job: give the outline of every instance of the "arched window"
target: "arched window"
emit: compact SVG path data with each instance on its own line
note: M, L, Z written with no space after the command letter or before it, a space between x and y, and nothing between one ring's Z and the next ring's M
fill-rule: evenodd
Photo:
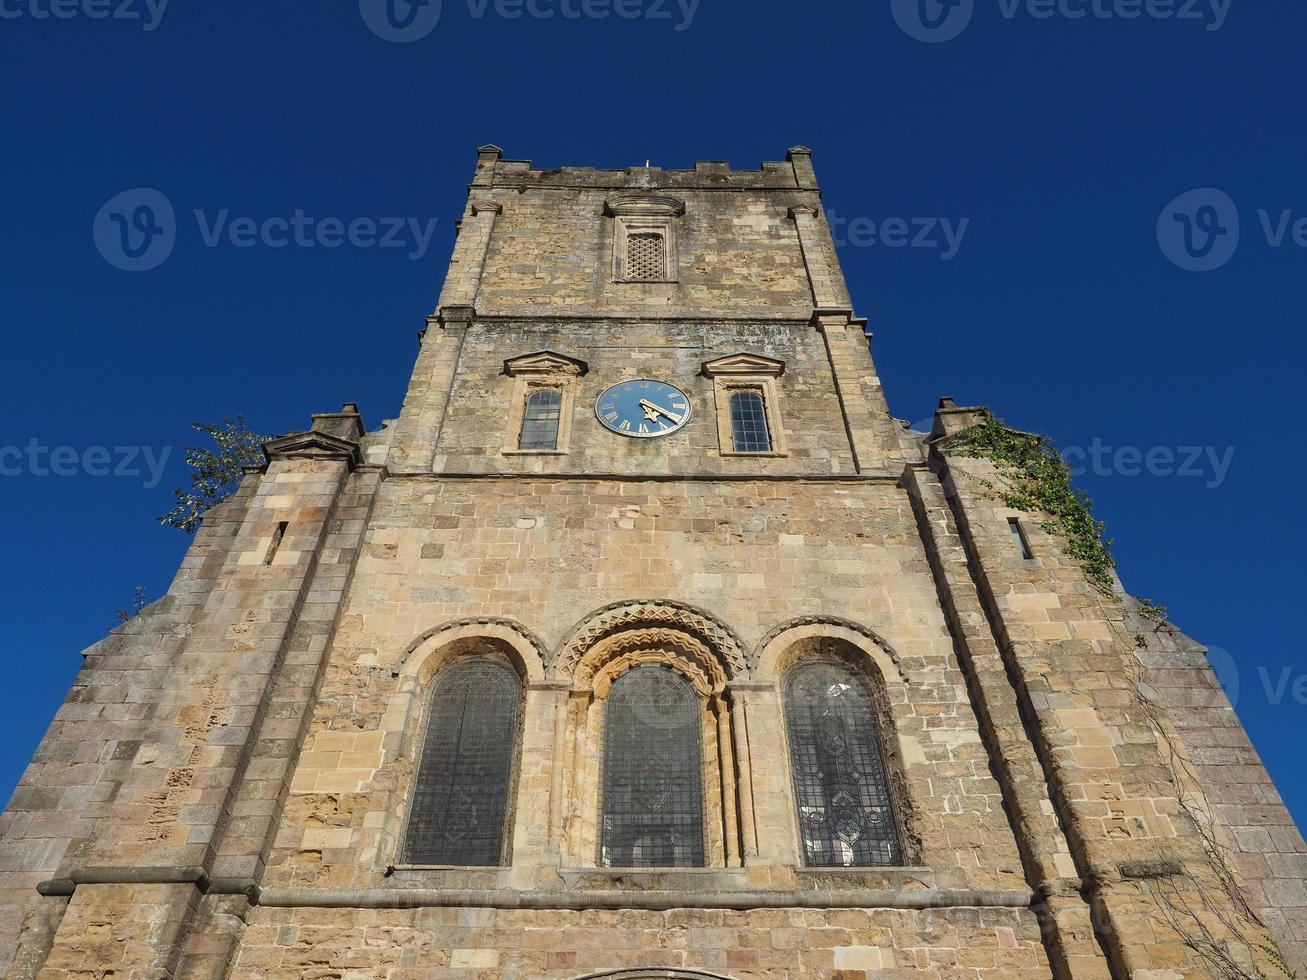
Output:
M845 663L808 662L795 667L786 678L784 700L799 828L804 848L804 861L807 866L894 866L903 861L870 695L863 676Z
M550 388L535 389L527 398L519 444L519 449L525 450L548 451L557 449L562 399L560 390Z
M602 788L601 856L604 867L702 867L704 863L701 754L702 714L700 700L691 683L678 672L656 664L633 667L615 682L607 699Z
M734 452L772 452L772 443L768 426L765 403L761 394L757 391L747 390L733 393L730 398L730 406L733 446Z
M492 659L473 658L459 661L439 675L431 700L413 797L405 851L405 863L471 866L493 866L503 863L511 783L514 774L521 705L521 680L511 665Z

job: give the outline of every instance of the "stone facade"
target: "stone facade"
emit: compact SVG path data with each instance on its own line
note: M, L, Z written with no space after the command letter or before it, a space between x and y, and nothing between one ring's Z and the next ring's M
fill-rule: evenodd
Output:
M1006 510L985 487L999 478L991 464L950 454L951 439L980 416L944 399L929 435L892 420L838 265L807 149L749 172L704 162L691 171L536 169L482 147L447 279L426 329L400 418L369 434L352 404L266 446L268 461L207 518L167 596L95 646L0 823L0 961L6 976L51 978L768 977L1166 978L1277 975L1276 950L1302 970L1307 929L1307 849L1213 681L1201 649L1174 636L1138 651L1135 609L1097 591L1038 520ZM501 866L406 865L404 853L431 692L446 668L473 656L512 665L524 691ZM704 866L608 868L600 846L607 695L626 672L652 663L678 672L698 697ZM790 670L816 659L853 668L869 688L903 860L893 867L805 867L783 694ZM593 408L608 385L643 377L674 383L694 410L684 429L661 439L626 439L599 426ZM773 437L767 452L739 452L731 441L730 392L742 385L759 391ZM557 389L563 415L553 449L519 449L526 397L538 387ZM638 282L615 251L643 232L664 270ZM1033 558L1013 548L1010 519L1022 518Z

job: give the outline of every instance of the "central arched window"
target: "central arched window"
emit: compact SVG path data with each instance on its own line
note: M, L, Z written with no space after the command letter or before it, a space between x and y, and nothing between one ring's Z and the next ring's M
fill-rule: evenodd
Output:
M430 702L420 764L416 777L404 858L408 864L491 866L503 864L511 784L514 772L521 705L521 681L516 671L506 662L478 657L459 661L439 675Z
M703 720L700 700L692 684L680 673L657 664L633 667L613 684L607 700L602 788L601 863L609 867L702 867L704 862L701 749Z
M869 690L861 674L843 662L808 662L791 669L786 680L784 698L800 836L803 842L806 866L895 866L903 861Z

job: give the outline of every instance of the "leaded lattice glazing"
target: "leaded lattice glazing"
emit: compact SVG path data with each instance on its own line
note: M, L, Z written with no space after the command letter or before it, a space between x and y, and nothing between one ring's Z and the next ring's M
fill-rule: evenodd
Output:
M687 679L667 667L647 665L633 668L615 682L607 699L602 793L601 862L606 867L702 867L704 862L701 763L702 713L699 697Z
M841 663L816 662L801 665L790 672L785 683L785 708L800 832L803 842L806 866L894 866L903 862L869 691L863 678L853 668Z
M431 698L421 758L416 778L405 850L405 863L468 866L496 866L503 862L505 831L521 709L521 680L511 666L499 661L478 658L456 663L440 675Z
M730 398L732 433L734 452L770 452L772 447L763 397L756 391L742 391L733 393Z
M542 388L533 392L527 397L519 446L523 450L556 450L557 445L561 413L562 396L559 390Z
M627 241L627 277L636 280L663 280L666 276L665 237L659 233L640 232L629 235Z

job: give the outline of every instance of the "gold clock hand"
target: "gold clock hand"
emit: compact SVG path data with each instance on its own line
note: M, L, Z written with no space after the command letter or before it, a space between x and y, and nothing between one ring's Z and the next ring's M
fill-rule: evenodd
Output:
M666 416L674 422L678 423L683 421L684 416L669 411L647 400L641 399L639 404L646 409Z

